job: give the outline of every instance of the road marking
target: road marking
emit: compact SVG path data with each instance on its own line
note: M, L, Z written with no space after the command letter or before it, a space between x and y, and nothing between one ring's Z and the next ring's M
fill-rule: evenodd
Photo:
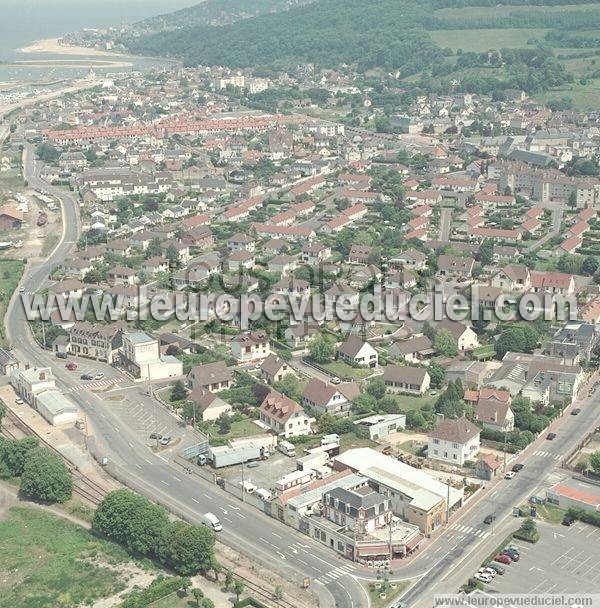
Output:
M179 478L175 476L172 477L177 481L180 482L183 481Z
M200 504L198 500L196 498L192 497L192 500L198 504Z
M162 481L160 482L167 486L169 486L169 483L163 480L159 480Z
M272 532L272 535L280 539L282 539L282 536L274 532Z

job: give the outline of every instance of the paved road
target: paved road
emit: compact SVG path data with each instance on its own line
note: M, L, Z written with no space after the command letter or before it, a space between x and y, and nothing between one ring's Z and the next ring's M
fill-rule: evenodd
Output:
M547 242L551 239L559 234L563 216L563 208L554 208L552 211L552 219L550 229L547 234L540 239L529 246L525 251L530 252L539 249Z
M322 606L357 607L368 606L368 599L364 590L354 577L355 567L308 537L296 533L285 525L244 505L207 482L187 476L167 462L165 458L151 452L137 434L122 422L113 410L107 406L98 395L81 386L80 375L70 372L54 358L38 348L29 331L19 296L11 302L5 321L7 332L13 351L19 360L40 367L52 366L59 388L69 393L85 414L90 426L106 447L106 455L135 485L157 501L184 514L192 521L199 522L202 514L208 511L215 511L223 521L225 529L221 538L253 559L261 561L289 580L300 582L305 577L312 578ZM32 187L46 190L60 199L63 210L63 235L57 247L47 260L28 268L22 282L26 292L35 292L59 264L70 255L79 234L78 203L72 194L51 186L39 178L40 167L34 160L33 151L27 145L24 155L24 175Z
M442 242L449 242L450 238L450 232L452 221L452 208L448 207L442 207L441 212L440 218L439 235L439 240Z
M6 319L7 332L14 351L20 360L39 366L52 365L60 388L69 392L85 413L94 432L105 444L107 457L133 482L155 500L184 514L192 521L199 521L199 516L209 510L217 512L226 526L221 538L255 560L265 563L289 580L299 582L305 576L312 578L322 606L367 607L369 603L365 593L354 577L364 572L311 539L237 501L214 486L183 473L169 464L165 458L151 452L135 433L94 393L78 386L81 381L35 345L28 329L21 306L12 301ZM466 553L475 551L490 535L490 529L482 523L483 516L495 511L500 526L515 505L520 504L554 468L561 455L566 453L585 431L598 422L599 417L592 407L592 399L586 399L579 417L566 416L562 420L557 441L534 445L521 459L527 459L527 467L511 481L502 481L456 522L452 523L447 531L410 563L395 568L395 576L406 578L422 577L405 596L408 606L430 606L433 593L442 588L441 581L451 572ZM78 204L74 196L40 181L30 148L25 149L25 176L33 187L46 189L60 199L63 207L63 234L58 246L46 261L28 268L22 284L27 291L36 291L54 268L69 256L79 233Z
M558 476L568 476L569 472L559 469L561 460L572 451L587 432L600 424L600 411L597 407L598 397L594 395L584 398L576 404L583 411L577 416L569 415L571 408L551 426L551 430L557 433L557 438L553 441L546 440L547 431L513 462L522 462L526 467L511 480L500 480L493 490L480 500L476 508L469 512L455 524L451 524L448 533L444 535L449 541L450 550L445 551L436 550L432 555L431 569L402 598L408 606L419 608L431 608L434 593L452 593L457 591L470 575L474 564L483 561L510 527L513 520L512 507L522 505L531 495L544 495L544 489L550 485L549 480ZM482 519L488 514L495 514L497 518L494 527L483 524ZM484 530L483 534L473 534L470 530ZM472 560L467 567L462 562L468 558Z

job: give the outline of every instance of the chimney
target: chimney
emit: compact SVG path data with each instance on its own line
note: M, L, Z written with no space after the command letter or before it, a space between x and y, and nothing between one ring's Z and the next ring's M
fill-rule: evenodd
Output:
M40 381L44 381L46 379L46 375L45 372L40 372L39 375L39 379Z

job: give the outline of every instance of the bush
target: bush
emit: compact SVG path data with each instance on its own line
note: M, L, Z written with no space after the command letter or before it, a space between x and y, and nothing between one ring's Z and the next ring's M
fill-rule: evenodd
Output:
M147 589L134 591L130 593L124 601L119 604L117 608L145 608L159 600L177 592L181 588L182 582L182 578L178 577L171 577L167 578L161 575L153 581Z
M571 508L567 511L567 515L576 519L592 525L600 527L600 513L597 513L580 509Z
M23 495L38 501L49 503L63 503L71 498L73 486L71 476L62 459L47 448L37 447L28 453L21 478L20 489Z

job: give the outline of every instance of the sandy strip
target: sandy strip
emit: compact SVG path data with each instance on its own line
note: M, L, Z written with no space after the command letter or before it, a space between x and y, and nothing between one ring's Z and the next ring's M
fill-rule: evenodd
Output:
M21 53L47 53L67 55L108 56L123 56L122 54L93 48L75 46L59 44L60 38L52 38L40 40L27 47L21 49Z
M62 60L52 60L22 61L12 62L6 65L24 67L42 68L46 67L51 68L90 68L94 67L99 68L118 68L131 67L133 63L125 61L99 60L97 59L66 59Z

